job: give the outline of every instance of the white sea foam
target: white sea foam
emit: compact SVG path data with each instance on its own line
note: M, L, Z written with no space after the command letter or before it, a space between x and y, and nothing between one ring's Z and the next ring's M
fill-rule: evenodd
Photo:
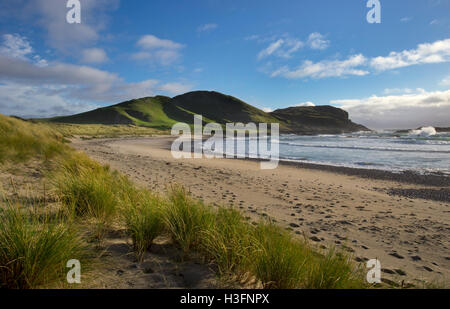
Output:
M436 128L429 126L431 127L424 127L420 129L416 130L412 130L410 133L410 135L417 136L421 136L425 137L432 136L436 135L437 133L435 129Z

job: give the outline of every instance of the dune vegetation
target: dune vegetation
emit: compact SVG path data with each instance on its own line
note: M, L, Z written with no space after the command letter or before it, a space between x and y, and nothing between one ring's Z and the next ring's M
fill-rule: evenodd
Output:
M139 261L150 250L156 237L163 235L170 237L186 259L195 254L214 267L219 278L233 278L238 282L241 277L252 277L265 288L367 288L361 270L348 254L334 249L321 249L269 221L251 222L241 213L235 209L223 207L213 207L191 197L185 189L175 184L169 185L166 194L158 194L138 187L124 176L91 160L87 155L74 151L65 141L62 133L56 133L53 127L43 124L32 123L0 115L0 169L12 162L19 164L31 159L49 163L43 165L44 173L51 181L51 189L56 198L58 207L50 209L39 203L18 201L2 198L0 209L0 287L13 288L43 288L65 283L65 262L75 258L89 263L89 252L96 242L101 242L106 232L119 226L125 228Z
M45 161L50 159L59 154L61 154L68 149L64 143L63 135L45 126L24 121L14 118L5 116L0 114L0 164L7 161L12 162L23 162L33 157L41 159Z
M45 124L47 126L56 132L58 132L67 138L76 137L80 137L84 139L99 138L111 138L127 136L150 136L166 134L170 134L169 130L156 129L144 126L138 126L130 124L128 125L121 125L85 124L54 123L49 122Z

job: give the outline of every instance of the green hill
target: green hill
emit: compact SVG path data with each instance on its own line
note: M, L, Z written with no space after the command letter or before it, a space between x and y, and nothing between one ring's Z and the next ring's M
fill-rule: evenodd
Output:
M202 114L204 123L215 122L222 124L239 122L246 123L252 122L259 123L280 123L280 132L287 133L307 134L324 133L337 133L367 130L365 127L355 124L349 120L347 112L330 106L306 107L297 107L280 110L271 113L267 113L236 98L216 92L200 91L194 91L172 98L160 96L137 99L75 115L46 119L46 121L57 123L117 125L118 124L142 126L159 129L170 129L176 122L182 122L193 124L195 114Z
M264 123L279 122L276 118L265 112L242 101L234 97L215 92L198 91L184 94L176 97L171 100L171 107L191 112L193 114L201 114L203 117L215 122L225 124L225 123L238 122L247 123L252 122L259 123L266 122Z
M168 116L164 110L165 106L172 98L161 96L156 96L132 100L115 105L101 108L91 111L70 116L58 117L47 119L48 121L58 123L85 124L99 124L110 125L123 124L125 125L130 124L134 125L165 129L170 128L174 124L178 122Z

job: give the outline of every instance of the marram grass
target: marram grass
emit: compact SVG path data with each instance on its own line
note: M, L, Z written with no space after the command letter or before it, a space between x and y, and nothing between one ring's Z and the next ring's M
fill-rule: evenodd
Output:
M223 208L215 209L191 198L183 188L174 186L169 192L168 202L162 212L168 232L179 246L186 252L194 251L201 254L212 263L216 265L221 275L241 275L250 274L256 277L265 288L289 289L294 288L361 288L366 287L363 274L347 253L332 248L322 252L318 249L312 246L305 240L296 239L288 232L270 222L262 221L255 226L249 224L238 210Z
M151 247L155 238L162 234L163 226L163 220L161 211L162 203L162 199L144 190L131 190L124 194L124 206L121 212L123 217L129 234L132 239L134 249L136 253L138 260L142 261L144 258L146 253Z
M56 173L52 176L54 186L58 195L68 211L77 217L92 218L95 222L96 227L95 232L97 238L102 239L106 231L109 227L116 216L117 209L119 204L119 190L122 177L116 173L112 173L109 168L93 162L82 154L75 153L60 162L60 167Z
M0 288L24 289L39 288L57 281L61 282L65 278L66 266L67 261L71 259L84 260L84 245L76 230L68 221L58 217L51 217L36 213L31 210L22 210L19 204L6 203L0 210Z
M204 204L199 201L193 200L187 193L183 187L176 186L171 189L166 206L163 210L163 216L166 227L175 242L185 253L191 250L197 249L200 247L202 238L202 233L210 229L214 222L214 215Z
M68 148L63 142L63 138L61 134L57 133L46 126L35 124L10 117L5 116L0 114L0 164L10 161L15 163L20 162L24 162L32 158L37 158L47 160L65 152Z

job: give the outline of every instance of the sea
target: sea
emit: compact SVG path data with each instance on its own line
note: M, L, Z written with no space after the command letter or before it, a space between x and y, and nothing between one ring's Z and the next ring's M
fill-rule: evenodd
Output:
M432 127L426 127L419 130L412 130L406 133L399 133L395 130L387 130L329 135L301 136L292 134L279 136L279 138L271 141L279 144L279 160L356 168L375 169L397 172L410 171L422 174L438 174L450 177L450 133L439 133ZM245 154L247 158L252 154L260 158L267 158L258 154L258 148L254 151L250 150L248 137L246 137ZM230 139L225 138L223 142L228 143Z
M393 130L351 133L347 134L307 136L289 135L280 136L279 143L280 160L293 161L350 167L378 169L396 172L411 171L423 174L444 174L450 177L450 133L437 133L433 127L427 127L419 130L413 130L406 133L397 133Z

